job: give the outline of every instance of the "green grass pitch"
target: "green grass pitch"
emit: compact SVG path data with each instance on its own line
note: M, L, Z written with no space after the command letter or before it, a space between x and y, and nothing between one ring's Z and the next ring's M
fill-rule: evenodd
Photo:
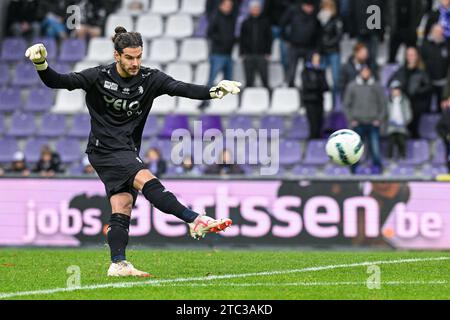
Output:
M107 250L67 249L62 250L48 249L0 249L0 299L129 299L188 300L229 299L233 300L258 299L292 300L333 299L450 299L450 252L378 252L347 251L331 252L326 251L240 250L221 249L215 250L173 250L149 249L129 250L127 258L138 268L152 273L154 277L149 279L131 278L107 278L106 272L109 265ZM80 271L81 290L67 289L67 283L79 277L67 271L69 266L77 266Z

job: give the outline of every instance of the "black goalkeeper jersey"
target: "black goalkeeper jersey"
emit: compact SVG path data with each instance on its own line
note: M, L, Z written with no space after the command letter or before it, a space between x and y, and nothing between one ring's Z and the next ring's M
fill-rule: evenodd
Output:
M146 120L151 109L154 99L165 94L201 100L206 100L210 99L209 87L190 84L175 80L159 70L143 67L142 66L138 75L128 78L122 78L118 73L115 63L105 66L100 66L68 74L59 74L51 68L38 72L41 79L49 88L70 90L81 89L86 90L86 104L91 117L91 129L87 151L88 152L96 148L107 150L130 150L139 152L141 144L142 135Z

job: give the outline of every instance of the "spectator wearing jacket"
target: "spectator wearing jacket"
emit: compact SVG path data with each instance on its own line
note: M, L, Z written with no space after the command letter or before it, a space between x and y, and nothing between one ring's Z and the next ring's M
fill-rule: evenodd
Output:
M272 44L272 33L269 21L262 14L262 6L258 0L250 2L250 16L243 22L242 27L240 41L240 53L244 61L245 74L247 87L253 87L255 83L255 77L258 72L265 87L269 88L268 77L268 64L271 52Z
M417 29L419 26L422 18L428 7L428 0L387 0L387 6L389 17L389 24L391 32L390 34L389 53L389 63L394 64L396 61L398 50L403 43L408 47L416 45L417 39Z
M433 26L437 23L443 27L444 31L444 36L446 40L450 40L450 0L439 0L439 4L436 10L434 10L427 14L427 17L424 31L422 35L426 38L429 34Z
M7 29L11 35L17 37L26 36L30 36L34 38L39 36L41 31L41 26L37 10L39 5L39 1L35 0L13 0L9 2L7 12Z
M369 52L366 45L362 43L358 43L354 46L352 55L349 59L347 63L342 66L340 76L340 80L339 82L341 87L341 91L344 96L345 92L348 85L349 84L356 79L362 69L366 66L368 66L369 56Z
M433 92L437 99L438 105L441 105L442 99L443 89L446 83L447 71L450 65L450 54L449 41L446 41L444 35L444 30L440 24L435 24L431 29L429 37L423 44L421 52L426 68L426 70L432 82Z
M388 146L388 157L392 159L394 155L395 148L397 148L399 156L403 159L406 158L406 143L408 135L408 125L412 119L412 112L409 99L401 92L402 84L398 81L393 81L390 86L390 97L387 109L387 124Z
M448 171L450 174L450 104L449 106L448 104L444 106L443 111L441 118L438 123L436 129L439 135L442 139L445 146L446 152L446 156Z
M287 47L285 42L282 38L281 25L281 20L284 14L290 6L291 6L298 0L264 0L264 6L263 15L267 17L271 24L273 38L280 40L280 56L281 61L285 74L289 73L288 72L288 58Z
M382 165L380 149L380 128L385 119L387 100L383 88L372 75L372 71L366 65L361 71L358 77L347 88L344 99L344 107L348 121L352 128L360 135L362 139L367 139L373 163L372 173L379 174L382 172ZM358 165L352 166L352 172L355 173Z
M66 25L66 22L68 17L67 8L72 5L76 4L76 0L58 0L54 1L46 0L39 0L38 16L42 17L42 22L41 26L43 31L44 36L54 38L60 40L67 38L69 34L69 31Z
M314 0L303 0L298 4L291 6L283 17L281 23L283 37L289 45L288 56L288 62L289 68L287 76L287 80L290 87L294 87L298 62L300 58L304 59L319 47L321 36L321 26L315 14Z
M44 177L53 177L58 173L62 173L61 164L61 159L59 154L51 150L49 146L46 145L41 148L41 155L39 160L35 167L34 172L38 173Z
M313 53L311 57L305 66L305 68L302 73L302 102L306 109L308 119L310 127L310 139L317 139L321 138L321 132L323 124L324 110L324 101L323 94L330 89L329 88L326 78L325 72L321 67L321 57L319 53Z
M340 45L343 35L343 23L338 14L338 9L335 0L322 0L321 9L318 15L318 18L322 27L321 48L323 65L327 68L331 67L333 79L333 99L335 102L339 91L339 85L341 62Z
M402 85L402 90L407 96L411 102L411 105L413 113L413 118L408 128L413 139L419 139L419 134L418 130L421 118L423 114L429 111L431 103L432 84L430 78L426 72L424 63L416 47L409 47L406 52L405 65L398 70L391 78L388 83L391 84L394 80L398 80Z
M106 19L109 13L106 4L107 0L80 0L77 4L81 10L81 15L80 26L75 31L76 37L83 39L88 39L98 37L102 35L104 27L105 27ZM140 6L143 4L139 2Z

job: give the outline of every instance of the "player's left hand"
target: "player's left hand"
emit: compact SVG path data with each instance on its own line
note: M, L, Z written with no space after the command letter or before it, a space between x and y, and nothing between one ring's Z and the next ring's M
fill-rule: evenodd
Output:
M230 94L236 95L240 93L240 86L243 85L239 82L226 80L222 80L218 85L211 88L210 90L210 94L212 99L221 99L227 95Z

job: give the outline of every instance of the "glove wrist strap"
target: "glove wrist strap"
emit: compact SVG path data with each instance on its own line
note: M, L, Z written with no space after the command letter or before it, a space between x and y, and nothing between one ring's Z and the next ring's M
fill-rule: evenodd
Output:
M43 71L47 69L48 68L48 64L46 60L45 60L41 62L36 62L34 63L35 67L38 71Z

